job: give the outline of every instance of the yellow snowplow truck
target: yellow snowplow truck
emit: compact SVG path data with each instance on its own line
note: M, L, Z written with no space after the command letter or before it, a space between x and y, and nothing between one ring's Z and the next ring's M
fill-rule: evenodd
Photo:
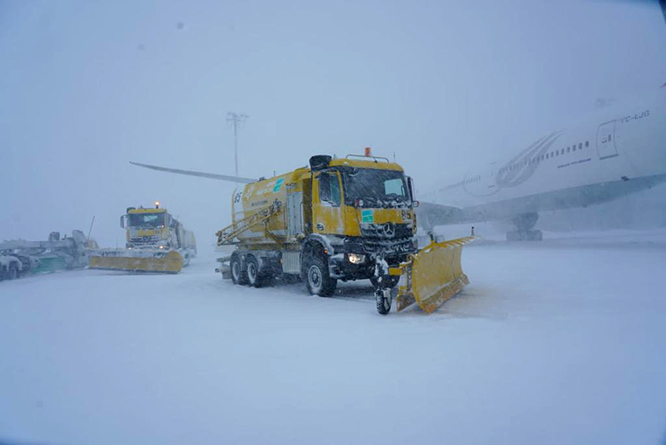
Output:
M259 287L269 284L277 277L288 280L303 278L311 295L332 296L338 280L370 279L374 285L378 313L386 315L396 299L398 312L416 302L426 312L432 312L469 283L461 267L462 246L474 238L470 237L439 243L433 242L421 250L417 247L414 190L412 179L406 176L401 166L385 158L373 157L366 149L366 156L348 156L339 160L323 154L310 158L309 166L278 176L249 183L232 195L232 224L217 232L219 246L236 245L232 255L217 260L221 263L217 270L237 284Z
M196 243L193 233L189 231L164 208L160 208L158 201L154 208L133 207L127 208L126 214L121 217L120 226L126 229L126 249L98 249L90 251L90 268L97 269L123 270L128 271L178 273L196 254Z

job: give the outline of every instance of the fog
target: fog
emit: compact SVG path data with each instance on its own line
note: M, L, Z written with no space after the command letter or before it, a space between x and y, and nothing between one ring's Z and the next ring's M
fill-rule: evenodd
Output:
M43 239L52 230L86 229L95 215L94 237L104 246L123 245L125 235L117 221L126 208L160 201L196 233L200 244L212 244L213 232L230 222L229 207L233 184L148 171L129 165L133 161L234 175L233 132L225 120L229 111L250 115L239 134L240 175L248 177L268 176L306 164L310 155L361 153L364 146L372 146L375 154L397 159L415 179L419 192L459 179L467 170L567 125L592 110L599 99L617 99L654 90L666 82L666 59L662 50L666 29L657 3L587 2L349 2L87 2L0 1L0 164L0 239ZM627 199L613 206L644 202L663 204L663 191L644 198ZM573 225L590 220L571 210L566 214Z

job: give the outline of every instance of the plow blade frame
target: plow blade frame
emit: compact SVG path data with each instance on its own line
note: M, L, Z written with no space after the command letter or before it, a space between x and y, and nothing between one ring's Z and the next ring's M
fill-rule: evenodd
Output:
M119 251L109 251L91 252L90 257L90 269L119 270L134 272L149 272L178 273L182 269L185 260L182 254L176 250L171 250L167 252L159 251L138 251L134 252L126 250Z
M438 243L432 243L412 256L408 262L402 264L398 270L391 270L391 274L402 275L398 284L398 293L396 297L397 311L401 311L416 302L426 313L432 313L444 303L463 289L469 282L468 277L462 272L461 258L463 245L475 240L475 237L467 237Z

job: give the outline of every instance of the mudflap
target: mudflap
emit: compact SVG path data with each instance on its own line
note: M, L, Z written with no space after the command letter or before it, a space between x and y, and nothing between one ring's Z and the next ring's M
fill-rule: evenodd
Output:
M125 249L102 249L104 250L91 251L89 256L90 260L89 265L90 269L120 270L134 272L149 272L176 273L180 272L185 262L183 255L178 250L171 250L165 253L163 250L151 249L123 250Z
M397 311L401 311L415 303L427 313L432 313L448 300L457 294L469 283L469 279L462 271L461 259L463 246L477 239L473 236L437 243L433 242L425 248L410 256L409 260L398 267L389 269L390 275L400 275L400 281L398 282L396 299Z

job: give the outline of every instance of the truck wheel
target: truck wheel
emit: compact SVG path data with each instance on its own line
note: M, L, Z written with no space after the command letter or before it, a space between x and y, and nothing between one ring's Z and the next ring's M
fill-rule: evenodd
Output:
M10 263L8 276L10 280L18 278L19 274L18 273L18 268L15 264L11 264Z
M231 259L230 266L230 271L233 284L241 285L245 285L248 281L247 272L242 270L242 267L239 255L233 255Z
M263 281L259 271L259 264L257 258L251 255L248 255L247 260L247 278L250 285L257 288L262 287Z
M382 290L383 289L376 289L375 292L376 301L376 305L378 313L382 315L386 315L390 312L392 300L390 294L390 290L386 289Z
M306 276L306 283L308 290L311 295L318 295L324 297L331 296L334 292L337 284L337 280L331 277L325 260L319 256L315 256L307 263Z

